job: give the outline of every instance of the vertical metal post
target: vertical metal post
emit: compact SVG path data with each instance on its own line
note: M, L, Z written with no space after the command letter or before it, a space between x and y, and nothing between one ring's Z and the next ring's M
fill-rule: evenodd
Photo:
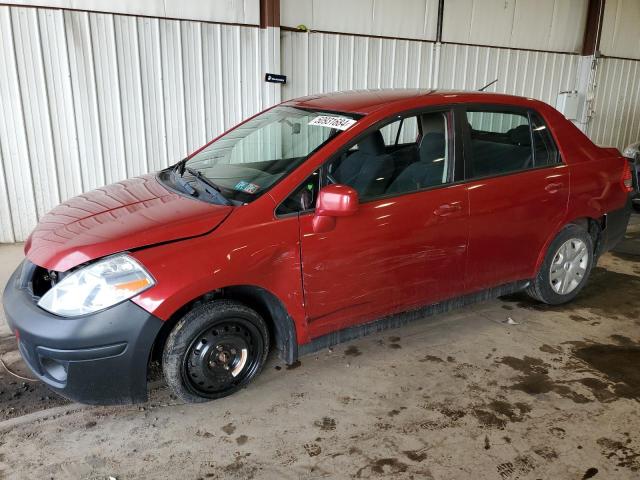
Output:
M439 0L438 6L437 23L436 39L436 43L440 43L442 42L443 20L444 4L444 0Z

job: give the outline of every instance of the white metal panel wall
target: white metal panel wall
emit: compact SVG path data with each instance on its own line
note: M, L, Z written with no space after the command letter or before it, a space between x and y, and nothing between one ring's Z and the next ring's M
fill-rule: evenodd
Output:
M225 129L279 100L279 86L263 85L264 72L279 59L279 51L275 56L262 46L279 34L279 30L152 18L34 8L0 6L0 243L24 240L41 215L67 198L121 179L160 169L176 161Z
M597 75L597 85L594 103L594 115L589 128L589 133L594 142L600 145L616 147L621 150L631 143L640 141L640 61L603 58L599 61Z
M281 0L281 25L296 28L300 25L305 25L308 29L326 31L381 36L435 40L437 24L438 0L295 0Z
M317 33L305 33L282 31L282 71L288 75L288 81L283 90L283 98L291 98L316 93L355 89L400 87L411 88L425 88L435 85L433 81L435 57L434 52L435 44L429 42L386 39L359 36Z
M443 30L443 41L460 43L567 52L578 52L582 45L588 5L588 0L447 0L444 5Z
M260 13L259 0L139 0L3 0L3 3L28 6L60 8L136 15L182 19L191 19L229 23L238 23L258 25Z
M399 87L435 88L475 90L497 78L499 82L488 90L536 98L554 105L559 91L576 89L578 55L514 50L450 44L443 44L438 56L436 44L429 42L385 39L345 35L316 33L283 32L283 49L282 64L283 70L288 76L288 82L283 91L285 98L338 90L370 88Z
M0 149L3 165L3 181L0 213L2 214L0 237L4 241L14 241L15 237L27 230L35 221L37 212L27 139L25 128L25 120L20 99L20 84L18 77L17 56L13 47L14 28L9 17L0 9L0 51L4 53L0 57L0 139Z
M505 49L449 44L443 44L440 57L439 78L436 87L471 90L475 90L498 78L498 82L486 91L505 93L539 99L551 105L555 105L557 92L576 89L578 60L578 55Z
M600 46L601 52L605 55L636 59L640 59L640 1L636 0L608 0L605 4L605 8Z

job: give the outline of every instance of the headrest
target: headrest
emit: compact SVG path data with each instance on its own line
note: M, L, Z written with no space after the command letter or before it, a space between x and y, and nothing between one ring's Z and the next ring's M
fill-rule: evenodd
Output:
M431 161L445 156L445 147L446 149L445 134L433 132L424 135L420 142L419 149L420 159Z
M523 146L530 146L531 144L530 128L529 125L520 125L508 131L508 135L511 142L516 145Z
M378 130L368 135L361 140L358 144L358 149L363 153L371 155L381 155L385 153L385 145L383 137L380 131Z

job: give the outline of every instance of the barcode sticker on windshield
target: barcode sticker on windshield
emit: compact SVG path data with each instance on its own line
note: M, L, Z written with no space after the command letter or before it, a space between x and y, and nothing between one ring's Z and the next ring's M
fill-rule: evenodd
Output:
M355 120L350 118L334 116L324 115L320 115L308 123L308 125L313 126L319 126L336 129L343 130L347 129L357 122Z

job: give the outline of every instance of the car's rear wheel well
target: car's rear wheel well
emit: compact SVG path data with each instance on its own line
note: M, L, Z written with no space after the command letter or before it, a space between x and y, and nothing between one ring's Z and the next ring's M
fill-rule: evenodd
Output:
M269 330L270 342L278 352L279 357L288 364L295 362L298 356L295 325L281 301L273 294L265 289L254 286L242 285L222 288L205 294L191 301L176 311L163 325L155 340L151 355L151 361L160 361L167 338L180 318L196 306L204 302L213 301L217 299L226 299L235 300L256 311L265 321Z
M536 275L531 281L526 290L530 297L545 304L560 305L572 300L584 286L595 263L596 257L596 248L593 244L594 225L587 219L579 222L574 221L569 223L559 231L548 247L541 265Z
M594 250L594 262L596 262L602 253L603 242L602 241L602 233L606 226L606 217L604 216L598 219L590 217L582 217L574 219L565 224L552 234L552 236L548 239L547 244L543 247L539 253L535 271L533 277L535 277L539 272L550 245L553 241L563 230L571 225L576 225L588 232L593 242Z
M573 220L571 223L579 226L586 230L592 238L594 247L594 253L597 260L601 252L602 232L606 225L605 217L604 216L599 219L595 219L590 217L585 217Z

